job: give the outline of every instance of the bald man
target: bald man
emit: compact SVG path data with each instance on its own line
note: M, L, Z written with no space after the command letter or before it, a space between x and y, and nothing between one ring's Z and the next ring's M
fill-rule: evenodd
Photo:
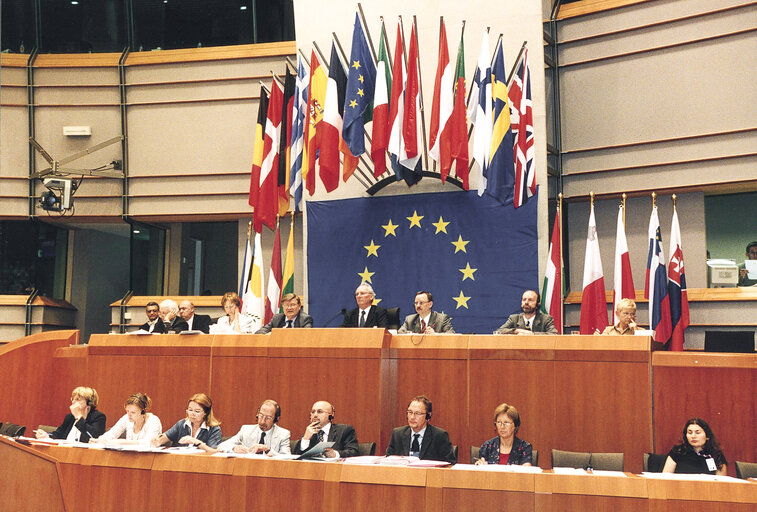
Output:
M298 455L303 453L321 441L335 442L333 447L326 450L323 455L328 458L344 458L358 455L358 442L355 431L352 425L332 423L335 416L335 408L327 401L317 401L312 407L310 414L310 422L306 428L301 440L296 442L292 453Z
M192 331L200 331L208 335L211 322L211 317L208 315L196 315L194 305L191 301L185 300L179 304L179 315L187 324L187 330Z

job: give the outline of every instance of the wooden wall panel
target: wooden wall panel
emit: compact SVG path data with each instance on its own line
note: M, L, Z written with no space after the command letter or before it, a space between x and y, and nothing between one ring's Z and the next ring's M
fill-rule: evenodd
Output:
M0 438L0 457L3 467L0 471L0 489L2 489L2 510L26 511L44 510L50 512L65 512L65 506L58 471L58 465L54 458L46 456L31 448L21 446L11 440Z

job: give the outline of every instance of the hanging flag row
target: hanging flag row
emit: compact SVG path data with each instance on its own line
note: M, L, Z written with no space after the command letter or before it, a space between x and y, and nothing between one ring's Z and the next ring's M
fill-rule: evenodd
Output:
M653 202L648 231L649 241L644 295L649 301L650 329L654 331L654 340L665 344L669 350L684 350L684 331L689 324L689 311L683 254L681 244L680 230L674 195L674 204L671 227L669 260L665 259L657 207ZM592 200L589 218L583 277L583 289L580 316L580 334L592 334L603 331L608 325L605 286ZM636 299L624 224L624 205L620 205L618 216L614 268L613 311L617 311L618 303L623 299ZM551 304L551 296L547 295L546 278L544 303ZM554 264L551 256L547 267L548 276ZM612 324L619 322L616 315ZM549 254L555 242L554 235ZM546 311L553 315L558 314Z
M303 203L303 187L311 195L315 193L317 179L328 193L352 176L358 168L372 168L375 179L389 171L410 186L418 182L428 167L429 156L443 183L452 175L468 190L471 170L478 176L479 194L487 193L504 203L511 200L517 208L535 194L534 135L528 50L523 48L508 90L502 39L498 40L493 58L489 53L488 31L483 33L480 53L467 108L463 24L454 62L450 57L444 20L440 20L438 57L427 143L420 70L417 26L413 24L407 41L401 18L398 22L392 60L385 25L381 23L378 55L374 51L360 15L356 13L349 58L345 63L338 49L338 40L333 41L329 61L312 49L309 63L298 56L296 76L287 69L283 85L274 77L269 90L261 83L260 102L253 147L249 202L254 209L254 230L259 233L264 224L274 230L276 216L285 214L293 198L295 211L300 211ZM469 118L473 139L469 143Z

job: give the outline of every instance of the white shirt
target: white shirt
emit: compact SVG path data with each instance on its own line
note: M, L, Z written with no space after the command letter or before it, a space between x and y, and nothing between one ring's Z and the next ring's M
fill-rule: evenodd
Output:
M146 444L155 437L159 436L162 432L162 426L161 422L157 416L151 413L146 413L146 417L145 422L141 430L135 434L134 429L134 423L128 420L128 415L123 415L113 427L102 435L100 439L106 440L110 440L122 438L125 433L125 439L129 441L138 441L142 444Z
M364 323L367 322L367 321L371 306L368 307L360 310L358 318L358 326L360 326L360 319L364 312Z
M147 323L148 327L148 332L152 333L157 323L158 319L157 318L153 321L149 321L149 319Z

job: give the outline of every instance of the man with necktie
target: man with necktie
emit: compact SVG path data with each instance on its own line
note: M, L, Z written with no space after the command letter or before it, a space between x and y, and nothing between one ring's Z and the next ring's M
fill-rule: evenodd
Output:
M420 291L415 295L414 306L416 313L407 316L403 324L398 331L398 333L422 333L426 334L439 333L453 333L455 332L451 324L451 320L449 316L443 313L439 313L432 311L433 303L433 298L431 293L426 291Z
M495 331L495 334L515 334L522 335L545 334L558 334L553 318L549 315L539 311L540 303L540 296L538 292L534 290L526 290L522 296L521 313L511 315L505 323Z
M270 333L273 328L312 328L313 323L313 319L302 310L302 305L299 296L293 293L289 293L282 296L281 305L284 312L275 314L272 318L270 322L259 329L255 334L263 334Z
M342 327L374 327L385 328L387 325L387 315L385 309L372 304L376 294L369 283L361 283L355 291L355 299L358 307L347 312L344 317Z
M386 451L386 455L414 456L427 460L445 461L452 464L456 464L456 457L448 433L443 429L434 426L429 423L432 415L432 401L424 395L413 397L406 410L408 426L394 428Z
M283 454L290 454L290 431L277 425L281 415L281 409L278 403L271 399L264 401L258 409L256 417L257 425L243 425L236 435L221 443L217 448L219 452L250 453L265 453L270 455Z
M355 431L352 425L332 423L335 416L335 409L329 402L319 401L314 403L310 413L310 422L306 428L301 440L297 441L292 451L293 454L302 454L311 447L322 441L334 442L333 446L324 451L324 457L329 458L344 458L358 455L358 443Z

